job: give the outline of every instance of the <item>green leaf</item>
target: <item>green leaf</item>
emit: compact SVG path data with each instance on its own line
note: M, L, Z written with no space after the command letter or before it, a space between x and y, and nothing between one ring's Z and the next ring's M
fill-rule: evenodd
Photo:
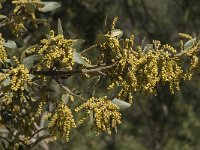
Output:
M192 45L193 47L196 41L196 38L195 38L193 39L192 39L188 41L184 44L184 48L185 50L192 47Z
M72 48L76 49L78 52L80 50L85 42L85 40L79 39L75 40L77 41L72 45Z
M123 88L123 86L118 86L114 88L113 88L111 92L109 92L108 97L108 99L112 100L113 99L120 93Z
M119 106L120 110L123 110L128 108L132 105L131 104L126 102L119 99L116 99L116 98L112 100L112 103L118 106Z
M69 94L68 93L64 93L63 95L62 93L61 99L64 104L67 104L69 100Z
M11 81L11 78L9 77L3 81L3 85L6 86L10 85Z
M104 26L106 27L108 23L108 13L107 13L104 20Z
M96 42L94 43L98 44L102 44L108 41L110 37L109 35L98 34L96 38Z
M36 9L35 5L31 3L25 3L25 7L28 12L31 13L35 13L35 9Z
M3 46L7 47L5 48L16 49L17 47L17 46L15 42L10 40L8 40L8 41L3 43Z
M111 31L111 37L116 37L120 38L123 34L123 31L119 29L115 29Z
M5 15L0 15L0 19L3 19L7 18Z
M90 110L90 120L91 124L93 124L94 118L94 114L93 110Z
M22 64L24 64L26 68L30 69L31 68L34 66L34 62L37 60L39 60L43 57L40 55L32 55L30 56L25 58L22 62Z
M58 35L64 35L63 32L62 23L60 19L58 17Z
M41 2L39 3L44 4L44 7L40 8L38 8L39 11L44 12L48 12L53 11L57 9L61 6L58 2Z
M117 126L114 128L115 130L116 135L118 131L117 129Z
M143 52L145 53L149 51L151 49L153 49L153 44L147 44L144 48Z
M74 61L79 64L85 65L87 67L92 67L92 65L91 65L84 60L84 59L78 52L74 51L73 56L74 54Z

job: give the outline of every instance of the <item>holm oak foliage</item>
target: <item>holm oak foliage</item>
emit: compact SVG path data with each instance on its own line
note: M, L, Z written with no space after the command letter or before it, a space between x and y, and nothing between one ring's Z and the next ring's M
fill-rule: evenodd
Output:
M86 49L80 48L84 40L76 39L66 39L63 34L61 20L58 21L58 32L50 30L44 39L34 45L17 47L15 42L4 38L3 34L0 34L0 120L0 127L6 130L6 134L0 137L8 145L10 144L17 149L21 145L28 148L33 148L41 141L48 138L55 141L58 137L70 140L70 131L87 121L97 135L102 132L111 134L121 122L121 111L129 107L133 103L134 93L138 91L157 95L156 86L159 84L167 84L172 94L179 89L180 82L186 80L191 80L194 75L198 73L199 63L200 39L183 33L179 33L180 39L180 43L178 49L168 44L163 44L159 41L155 40L150 44L143 46L136 45L134 41L134 34L128 38L122 38L123 34L122 30L116 28L117 17L115 18L110 30L106 33L97 35L94 45ZM36 10L42 13L54 10L61 6L56 2L43 2L39 0L12 0L13 10L8 14L1 15L0 27L4 26L11 30L14 37L20 38L28 30L26 26L28 21L37 31L37 25L49 22L39 18L35 14ZM93 93L89 97L71 88L65 83L72 78L80 77L85 81L92 79L99 78L95 83L97 85L102 76L107 79L109 84L105 85L108 92L105 96L99 97ZM87 58L91 51L96 51L98 55L95 61ZM0 0L2 10L6 0ZM184 63L187 59L187 65Z

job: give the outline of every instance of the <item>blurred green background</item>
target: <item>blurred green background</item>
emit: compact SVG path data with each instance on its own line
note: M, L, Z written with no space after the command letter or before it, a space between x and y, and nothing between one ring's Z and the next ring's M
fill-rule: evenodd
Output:
M200 150L200 80L196 77L193 81L182 83L181 87L181 91L176 92L174 95L170 95L168 89L163 86L157 87L158 92L157 96L135 93L133 106L127 110L123 111L123 122L118 129L118 133L111 136L103 134L96 136L86 124L72 131L71 135L70 142L60 141L49 144L51 150L102 150ZM136 44L141 45L143 38L147 43L157 39L164 44L169 43L176 46L179 32L187 33L196 36L200 34L200 0L59 0L62 7L56 11L50 13L38 14L42 17L47 18L51 23L52 28L56 30L57 20L59 17L63 24L66 38L81 38L86 40L85 47L93 43L97 34L102 33L106 31L104 24L106 17L108 24L111 24L114 17L118 16L117 28L124 30L124 37L128 37L132 34L136 35ZM35 31L31 31L32 36L37 40L43 35L44 27L40 27Z

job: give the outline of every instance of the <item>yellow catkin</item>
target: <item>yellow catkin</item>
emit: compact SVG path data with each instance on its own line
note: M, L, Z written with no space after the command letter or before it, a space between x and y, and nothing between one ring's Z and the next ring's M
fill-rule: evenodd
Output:
M95 130L96 133L99 133L100 131L105 132L108 134L111 134L111 129L117 127L117 125L121 124L121 114L119 111L119 107L113 103L105 97L99 98L92 97L86 102L81 105L74 110L77 112L78 112L85 108L87 116L87 117L93 118L92 126ZM81 123L85 120L86 120L86 117L85 117L78 122L82 122ZM92 117L91 115L92 112Z
M56 136L58 132L59 134L60 132L61 137L63 137L67 140L65 141L69 141L69 135L71 128L76 128L76 124L75 123L74 118L71 111L65 104L61 103L60 103L53 113L49 114L48 117L49 119L50 117L50 121L48 125L48 126L50 133L51 133Z
M5 42L3 38L2 39L2 35L0 32L0 62L5 62L7 59L6 51L4 46L3 45L4 41Z
M118 19L118 17L115 17L112 23L112 27L111 28L112 30L115 29L116 24Z
M33 20L35 20L36 19L35 12L31 10L31 11L26 7L28 3L32 3L30 4L34 5L35 2L40 2L40 0L12 0L12 3L15 7L13 11L13 14L12 19L15 20L11 22L10 25L12 29L13 34L17 36L17 37L22 35L22 33L26 31L25 23L27 20L31 21L33 25L37 26ZM23 18L18 19L19 16ZM38 6L33 6L35 7L37 7Z
M55 36L53 31L51 31L51 38L49 39L43 39L40 44L39 48L35 49L35 48L31 50L31 52L36 51L34 52L43 56L43 58L41 61L40 65L37 66L37 70L45 69L49 69L56 66L57 68L64 67L70 70L72 70L72 68L75 62L73 56L74 48L72 48L72 45L78 40L69 40L65 39L63 35L59 35Z
M183 38L191 40L192 38L193 37L189 35L184 33L179 33L179 36Z
M128 101L132 104L132 93L135 91L143 91L148 93L152 93L156 95L156 87L158 83L168 84L172 94L175 90L179 90L179 85L181 80L191 79L193 73L198 63L197 57L193 57L197 54L199 47L199 42L197 42L183 54L191 58L191 63L190 68L185 72L181 63L181 56L176 56L179 52L183 52L184 48L184 43L185 42L181 41L180 51L178 51L173 47L171 45L167 44L162 45L160 41L154 40L150 46L144 51L141 47L137 47L137 49L134 49L134 36L132 36L128 39L122 40L117 37L113 37L110 35L109 39L105 42L100 45L100 51L99 62L108 64L112 64L116 63L115 67L107 72L108 78L110 76L111 82L108 88L110 90L117 86L122 86L123 88L118 95L117 98L122 99ZM193 38L186 34L181 34L179 35L188 39L189 40Z

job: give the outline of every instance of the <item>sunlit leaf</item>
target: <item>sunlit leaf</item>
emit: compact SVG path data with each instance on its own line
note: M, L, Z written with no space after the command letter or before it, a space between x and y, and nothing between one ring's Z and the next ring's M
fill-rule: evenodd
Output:
M126 102L119 99L116 99L116 98L112 100L112 103L118 106L119 106L120 110L123 110L128 108L132 105L131 104Z
M111 31L111 37L116 37L120 38L123 34L123 31L119 29L115 29Z
M15 49L17 48L17 46L15 42L10 40L8 40L8 41L3 43L3 44L6 48Z
M7 18L5 15L0 15L0 19L3 19Z
M186 49L190 48L195 44L196 40L196 38L192 39L188 41L184 44L184 49Z
M145 53L152 49L153 49L153 44L147 44L144 48L143 52Z
M3 81L3 85L6 86L10 85L11 80L9 76L8 78Z
M37 9L42 12L46 12L53 11L57 9L61 6L58 2L41 2L39 3L44 4L44 7L40 8Z
M62 93L61 99L63 103L67 104L69 100L69 94L68 93L64 93L63 95Z

